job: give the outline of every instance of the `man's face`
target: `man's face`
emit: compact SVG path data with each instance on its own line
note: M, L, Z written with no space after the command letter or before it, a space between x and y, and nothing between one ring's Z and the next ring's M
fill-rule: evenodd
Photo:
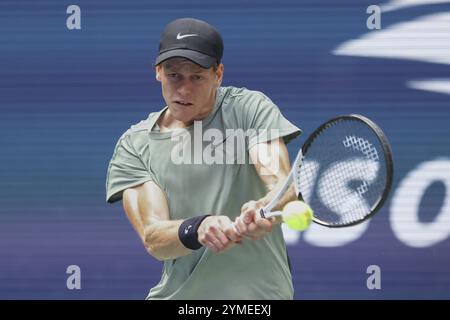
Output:
M179 58L172 58L164 62L156 67L156 79L161 82L163 97L169 108L170 114L177 120L189 125L195 120L200 120L207 117L214 105L216 88L220 86L223 73L223 66L221 63L215 72L213 68L207 69L201 67L187 59Z

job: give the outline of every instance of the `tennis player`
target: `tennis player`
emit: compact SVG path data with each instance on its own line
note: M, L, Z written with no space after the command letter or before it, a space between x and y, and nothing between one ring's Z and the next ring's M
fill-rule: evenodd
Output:
M258 218L257 211L273 197L277 186L285 180L290 170L289 158L285 144L300 133L299 129L284 118L277 106L264 94L243 88L221 87L225 66L221 63L223 52L223 40L217 30L206 22L190 18L174 20L167 25L161 36L158 55L155 64L156 79L161 83L163 97L167 106L127 130L118 141L108 168L106 187L108 203L122 200L125 211L149 254L165 264L160 282L150 290L147 299L293 299L293 288L286 247L280 225L273 220ZM280 201L280 206L296 197L293 191ZM243 150L245 161L240 161L241 156L236 149ZM242 140L238 141L236 132L244 132ZM214 161L205 160L204 155L212 154ZM235 141L235 148L228 148L230 141ZM199 140L198 132L203 133ZM178 158L182 152L182 161Z

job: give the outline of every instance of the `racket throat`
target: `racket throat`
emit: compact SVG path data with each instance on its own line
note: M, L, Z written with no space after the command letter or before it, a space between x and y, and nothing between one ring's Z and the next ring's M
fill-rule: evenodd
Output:
M261 208L259 214L260 212L260 217L262 218L266 218L266 214L264 208Z

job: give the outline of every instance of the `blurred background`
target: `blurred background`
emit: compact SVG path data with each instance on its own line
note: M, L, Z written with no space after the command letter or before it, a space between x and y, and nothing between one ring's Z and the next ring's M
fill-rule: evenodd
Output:
M290 120L304 130L304 135L289 145L291 157L313 129L327 119L341 114L360 113L377 122L389 138L394 152L395 179L389 200L373 219L359 226L338 230L331 230L315 225L304 233L284 232L292 262L296 299L450 299L450 1L393 0L380 3L365 0L251 1L244 0L212 1L203 0L55 1L3 1L0 7L0 299L143 299L160 278L163 265L148 255L124 214L121 203L105 204L105 181L107 166L117 140L128 127L164 106L159 83L155 80L152 64L156 55L161 31L168 22L179 17L193 17L206 20L217 27L224 37L225 85L241 86L266 93ZM81 268L81 290L69 290L66 284L70 264ZM70 4L81 8L81 29L69 30L65 22L72 13L65 13ZM372 14L365 12L370 5L381 5L381 30L371 30L366 23ZM372 270L379 270L380 289L370 289Z

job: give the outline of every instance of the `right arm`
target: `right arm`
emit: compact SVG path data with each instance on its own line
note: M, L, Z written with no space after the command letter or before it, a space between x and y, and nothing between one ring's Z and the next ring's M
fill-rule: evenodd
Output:
M152 181L148 181L142 185L124 190L123 196L123 206L128 218L141 239L148 253L159 260L173 259L190 254L192 251L184 246L179 239L178 234L178 230L183 220L170 220L170 216L167 201L164 194L157 184ZM215 252L222 252L232 247L233 243L241 240L233 229L231 220L226 216L210 216L203 220L198 230L198 239L200 243Z

